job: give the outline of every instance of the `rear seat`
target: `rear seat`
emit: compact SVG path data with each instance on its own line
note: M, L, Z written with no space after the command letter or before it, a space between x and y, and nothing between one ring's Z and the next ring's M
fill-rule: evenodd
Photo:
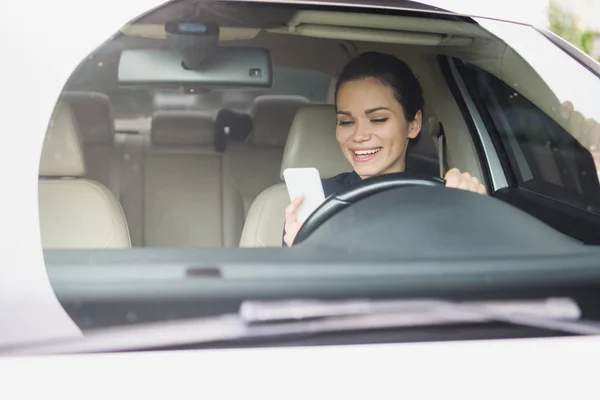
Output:
M146 149L144 161L144 246L153 247L217 247L224 245L222 193L222 156L214 150L214 125L212 116L198 113L166 111L154 114L150 135L150 145Z
M230 140L224 152L215 151L215 138L214 121L210 115L186 111L164 111L154 115L150 134L151 142L145 153L144 170L144 246L154 247L191 246L197 247L238 246L247 213L256 196L266 188L280 181L279 170L286 138L296 110L309 102L305 98L294 96L264 96L257 99L253 113L253 130L249 140L243 143Z
M115 132L108 98L104 94L88 92L64 92L62 98L70 104L81 131L89 178L105 184L120 202L128 222L132 246L161 247L178 247L182 246L203 247L238 246L247 213L254 199L266 188L280 181L279 170L286 138L296 110L309 102L306 98L295 96L260 96L255 102L252 113L254 118L251 136L243 143L230 140L224 153L217 152L214 147L215 135L213 117L202 113L169 111L159 112L153 116L150 135L121 134Z

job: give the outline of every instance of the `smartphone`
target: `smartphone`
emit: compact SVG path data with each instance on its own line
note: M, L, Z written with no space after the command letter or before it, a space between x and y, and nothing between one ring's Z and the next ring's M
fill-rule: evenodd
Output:
M298 210L297 216L298 222L302 224L314 210L320 206L324 201L325 197L319 172L316 168L286 168L283 173L290 200L291 201L301 194L305 197Z

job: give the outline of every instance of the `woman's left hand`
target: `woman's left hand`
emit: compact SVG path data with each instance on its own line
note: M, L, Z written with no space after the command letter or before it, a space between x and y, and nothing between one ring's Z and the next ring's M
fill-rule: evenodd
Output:
M472 176L466 172L461 173L461 171L456 168L452 168L446 173L444 178L446 181L446 187L460 189L469 191L481 194L487 194L487 191L485 187L477 178Z

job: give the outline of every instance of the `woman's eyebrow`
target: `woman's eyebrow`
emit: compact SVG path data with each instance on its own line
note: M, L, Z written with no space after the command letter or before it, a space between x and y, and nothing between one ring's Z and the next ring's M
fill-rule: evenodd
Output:
M350 116L352 115L351 112L338 110L337 109L336 114L338 114Z
M391 110L387 107L385 107L381 106L383 107L378 107L370 109L365 110L365 114L367 115L378 111L385 110Z

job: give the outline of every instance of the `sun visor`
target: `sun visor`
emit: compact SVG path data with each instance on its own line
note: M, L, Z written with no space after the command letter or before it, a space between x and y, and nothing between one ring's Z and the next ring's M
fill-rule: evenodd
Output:
M417 17L328 11L313 11L298 11L286 25L267 28L265 30L271 33L288 34L332 39L427 46L467 46L473 43L475 39L491 36L473 23Z
M199 68L192 70L185 68L181 57L177 52L166 49L134 49L124 50L121 54L118 70L118 79L120 84L174 84L208 86L235 86L268 87L272 86L272 65L270 55L267 49L262 48L236 47L218 47L204 63Z

